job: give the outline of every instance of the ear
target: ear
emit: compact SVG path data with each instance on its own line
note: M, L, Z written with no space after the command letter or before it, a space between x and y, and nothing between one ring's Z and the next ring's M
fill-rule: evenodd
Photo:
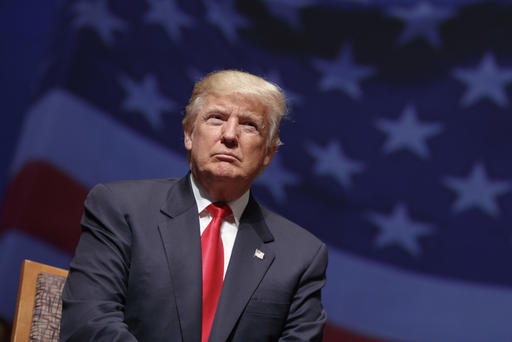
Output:
M187 151L191 151L192 147L192 141L193 143L192 135L192 131L187 129L184 129L184 145L187 150Z
M266 167L269 165L273 158L275 153L277 150L277 146L271 146L273 147L268 147L263 162L264 167Z

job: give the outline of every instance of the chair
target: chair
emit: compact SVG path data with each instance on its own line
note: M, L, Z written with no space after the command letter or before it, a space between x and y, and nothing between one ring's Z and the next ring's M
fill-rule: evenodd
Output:
M11 338L11 342L44 341L58 341L60 328L60 322L62 310L62 292L68 271L63 269L28 260L24 260L22 264L17 301L16 310Z

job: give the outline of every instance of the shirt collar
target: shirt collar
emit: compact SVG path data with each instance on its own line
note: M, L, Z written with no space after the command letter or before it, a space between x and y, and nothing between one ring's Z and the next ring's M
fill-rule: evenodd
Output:
M211 197L201 187L195 180L191 172L190 177L192 190L194 195L198 210L198 214L201 214L213 201ZM237 199L233 201L226 203L230 208L232 210L236 225L238 225L244 210L248 203L249 199L250 190L248 190Z

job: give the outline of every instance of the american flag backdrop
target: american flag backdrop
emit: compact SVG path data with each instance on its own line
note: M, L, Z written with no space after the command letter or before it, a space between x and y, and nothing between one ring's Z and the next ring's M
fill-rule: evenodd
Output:
M38 75L9 161L9 170L0 213L0 316L13 317L21 258L27 258L63 267L68 265L80 232L79 221L86 192L96 183L122 179L183 176L187 170L181 121L194 82L211 70L234 68L262 75L280 84L289 97L290 115L281 125L282 145L272 163L252 188L257 198L267 206L307 228L329 246L328 280L322 299L329 316L324 341L512 342L512 3L505 1L440 0L434 1L392 0L187 0L84 0L63 2L52 9L51 45L38 63ZM11 120L6 112L1 120Z

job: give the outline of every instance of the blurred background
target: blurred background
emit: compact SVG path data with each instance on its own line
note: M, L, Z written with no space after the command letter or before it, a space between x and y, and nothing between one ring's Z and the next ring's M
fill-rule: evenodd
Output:
M512 341L512 158L512 4L508 1L443 0L255 0L251 1L107 0L71 1L4 0L0 6L1 102L0 155L0 316L12 322L21 260L26 258L67 268L79 236L83 201L89 189L98 182L153 177L180 177L187 173L181 119L194 82L208 72L232 67L261 75L280 84L290 99L290 117L282 124L281 137L285 144L253 188L256 197L267 206L307 228L328 244L330 254L327 285L322 298L329 317L324 341L486 341Z

